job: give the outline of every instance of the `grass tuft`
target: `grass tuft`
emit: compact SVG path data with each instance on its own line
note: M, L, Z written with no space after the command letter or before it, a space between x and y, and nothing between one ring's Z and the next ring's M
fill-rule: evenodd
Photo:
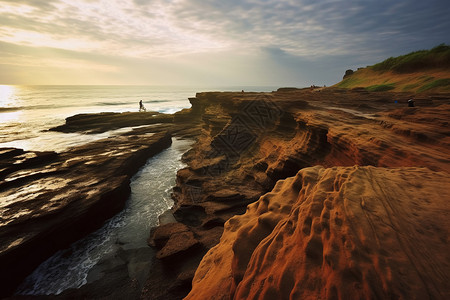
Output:
M428 83L424 85L416 91L419 92L423 92L434 88L441 87L448 87L450 90L450 78L446 78L442 79L438 79Z
M404 92L410 91L415 89L415 88L419 87L419 84L417 83L413 84L409 84L403 87L402 90Z
M367 90L371 92L377 92L388 91L394 89L395 89L395 85L392 83L390 84L386 84L374 85L366 87L366 91Z

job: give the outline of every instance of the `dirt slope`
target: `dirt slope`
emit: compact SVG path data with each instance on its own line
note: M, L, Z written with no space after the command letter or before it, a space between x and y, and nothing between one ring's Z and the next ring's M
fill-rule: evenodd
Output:
M424 93L437 92L450 92L450 70L435 69L417 72L407 73L397 73L390 71L384 72L374 71L369 68L363 68L346 77L340 82L335 85L335 87L344 88L352 88L363 87L369 90L376 91L387 91Z

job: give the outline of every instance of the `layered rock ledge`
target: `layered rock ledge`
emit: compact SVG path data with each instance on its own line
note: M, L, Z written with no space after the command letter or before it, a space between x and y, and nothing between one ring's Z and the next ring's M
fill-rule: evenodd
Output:
M125 296L144 299L181 299L187 295L191 299L241 298L327 297L331 299L392 297L408 298L416 292L425 298L445 298L450 293L446 283L449 277L448 214L448 175L450 171L450 134L448 124L450 117L450 94L415 95L406 93L370 92L363 89L345 90L332 88L320 89L301 89L289 88L270 93L215 92L201 93L190 99L192 108L170 116L155 114L130 118L120 114L84 115L74 117L60 130L90 133L107 131L123 121L122 126L141 126L125 136L153 134L163 136L167 130L174 136L195 137L198 142L182 157L188 166L178 172L176 186L173 191L175 205L159 227L152 230L148 243L156 250L155 258L151 258L151 271L143 288L138 290L130 284L129 291L115 282L96 281L79 289L65 292L59 297L80 298ZM416 107L407 108L407 99L415 97ZM62 154L44 153L56 161ZM102 148L107 152L112 145L106 145Z
M63 153L45 152L29 152L18 149L0 149L0 197L2 201L0 209L0 279L2 283L1 296L10 294L21 281L27 275L44 260L58 250L68 246L73 242L101 226L103 222L122 210L130 192L130 179L147 160L147 159L171 145L171 137L166 131L157 134L127 135L101 140L71 149Z
M420 283L418 272L408 273L393 255L397 246L424 248L431 242L438 250L434 254L448 252L448 225L441 215L448 216L447 194L434 181L444 179L450 171L449 133L448 124L450 117L450 94L442 94L417 96L406 93L374 93L358 90L329 89L283 89L270 93L198 93L194 102L201 115L202 133L191 150L183 156L188 167L178 172L174 195L175 205L172 211L177 223L171 223L155 229L149 242L159 250L158 255L171 270L171 281L159 282L156 289L154 280L149 280L142 297L150 299L179 298L189 291L188 278L196 271L192 291L188 297L192 299L243 298L264 295L268 298L287 297L294 295L326 296L344 299L347 295L361 297L407 296L417 286L429 288L433 280L440 281L427 295L431 298L448 294L448 289L441 282L450 275L444 267L434 275L427 266L423 269L428 275L441 277ZM301 202L299 197L301 193L324 202L329 197L337 206L332 212L347 213L346 217L338 218L342 228L363 228L354 235L333 232L336 236L348 238L351 242L340 241L336 253L340 272L320 271L327 266L328 247L335 247L321 235L297 237L291 241L287 241L291 233L279 233L274 230L283 224L288 216L308 221L307 208L300 210ZM334 188L317 183L309 183L309 188L298 185L295 192L281 193L273 209L282 210L281 215L257 213L248 216L254 201L267 202L268 196L260 197L268 192L278 194L277 182L298 174L299 170L318 165L331 169L312 169L349 176L353 169L368 173L368 176L358 175L351 180L355 190L367 194L368 198L362 202L358 193L345 194L338 183ZM401 236L409 234L409 223L417 221L416 217L434 219L428 226L430 238L413 238L405 242ZM396 205L396 196L409 189L408 182L410 176L417 188L410 190L423 200L398 205L394 213L389 207L379 212L371 211L373 206ZM393 218L385 221L393 231L389 233L385 227L370 227L356 217L365 211L376 215L369 218ZM379 236L379 242L389 248L383 257L369 246L358 241L371 239L375 233ZM193 248L180 247L178 257L176 249L179 223L185 225L183 239L189 234ZM282 246L268 250L265 238L276 234L285 236L286 249ZM412 212L402 211L404 205L417 208L431 202L427 215L410 216ZM393 180L399 176L404 178L388 188L384 188L385 181L389 181L391 171ZM365 266L383 259L383 269L371 269ZM273 270L280 266L280 273L276 275L258 271L273 266ZM387 270L405 276L401 279L392 275L376 275ZM407 108L407 99L415 97L417 107ZM362 256L356 265L347 254ZM399 260L412 259L411 252L406 251ZM444 253L436 257L436 262L448 260ZM260 277L259 285L252 288L252 281ZM331 175L324 182L340 181ZM364 203L357 206L347 206L346 202ZM361 206L368 205L363 211L351 211ZM320 263L310 266L309 257ZM424 256L419 264L424 265L428 256ZM317 220L321 220L322 207L318 212ZM417 174L424 174L422 184ZM243 217L229 218L247 212ZM291 266L289 271L283 272L286 265ZM337 279L326 279L329 273ZM372 166L369 168L358 168L352 166ZM200 267L196 270L198 263L204 255ZM254 274L246 280L246 273ZM295 253L291 248L298 243ZM337 196L334 201L329 193Z

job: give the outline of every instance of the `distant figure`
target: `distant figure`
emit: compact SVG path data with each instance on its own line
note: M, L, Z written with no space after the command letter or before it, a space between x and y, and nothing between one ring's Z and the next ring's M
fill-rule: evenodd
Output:
M394 103L397 104L398 102L398 100L395 100Z
M143 104L141 99L139 102L139 112L144 111L145 113L146 109Z
M414 100L413 99L409 99L408 102L408 107L414 107Z
M244 93L244 90L242 90L242 93Z

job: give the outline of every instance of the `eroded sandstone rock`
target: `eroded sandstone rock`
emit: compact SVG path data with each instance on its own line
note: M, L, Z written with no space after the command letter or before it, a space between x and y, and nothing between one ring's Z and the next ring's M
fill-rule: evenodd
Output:
M389 187L386 197L395 198L397 190L391 186L402 186L399 208L406 208L406 193L411 193L405 182L422 174L424 183L413 179L414 194L422 199L433 198L434 181L445 177L449 171L448 123L450 98L444 95L422 95L413 111L404 106L412 94L361 91L328 88L324 89L284 89L270 93L199 93L191 99L192 109L179 112L165 123L135 129L124 136L161 132L167 130L175 135L198 138L197 142L183 158L189 167L179 171L173 195L175 203L172 213L177 222L171 219L168 227L157 243L161 258L152 261L152 272L142 290L141 299L181 299L191 288L189 282L203 255L217 244L229 247L211 260L211 252L205 256L194 282L193 297L203 296L195 286L201 286L213 277L225 287L210 294L215 284L208 284L204 296L243 297L301 295L338 297L345 296L372 295L367 286L375 284L374 296L378 297L403 295L395 288L389 289L389 285L405 284L418 278L408 278L407 283L392 273L395 268L385 269L389 264L400 265L383 252L405 242L400 235L396 242L391 229L417 217L413 214L400 214L400 220L392 219L387 229L382 226L378 213L389 210L388 201L385 209L380 206L380 192ZM371 252L360 244L374 246L362 234L370 236L367 224L352 215L353 211L373 214L373 220L381 229L376 252ZM431 234L430 243L437 246L435 264L448 258L439 253L447 252L445 234L439 233L439 240ZM108 166L116 155L112 151L99 160L100 165ZM356 191L370 196L348 206ZM78 167L83 162L74 158L66 161L65 168ZM301 168L307 168L301 182L285 178L297 175ZM326 231L350 241L337 240L330 244ZM410 239L410 247L420 247L426 239ZM281 230L281 226L291 227L293 238ZM380 190L371 184L373 178L382 183ZM429 281L424 281L424 286L433 297L435 290L428 288ZM81 299L90 293L71 291ZM444 277L425 268L427 275ZM382 170L396 167L392 176ZM76 129L94 133L95 127ZM348 213L345 217L335 216L330 212ZM420 210L424 201L414 201L415 205ZM433 216L435 210L426 208L427 213ZM298 204L300 197L310 204ZM101 120L96 126L108 128ZM354 165L381 167L355 168ZM390 270L385 277L377 273ZM76 154L90 153L87 148ZM248 226L242 224L239 218L245 219ZM325 168L308 168L322 164ZM257 204L251 204L267 193ZM252 281L259 282L258 286L251 286ZM105 115L106 119L121 116ZM291 223L288 216L297 216ZM232 235L229 228L237 229ZM241 217L231 217L246 213Z
M446 173L432 171L426 168L407 168L397 169L366 167L336 167L328 169L318 166L301 170L297 175L278 182L274 189L249 206L245 214L231 218L226 224L220 243L206 254L196 272L192 290L186 299L310 299L358 299L362 298L445 299L450 296L450 290L447 283L449 277L450 263L448 240L450 224L449 186L450 180Z
M433 171L449 173L450 159L447 142L448 128L446 121L450 116L447 106L450 98L438 99L426 95L420 102L421 107L415 113L406 107L406 101L412 95L404 93L373 93L356 90L342 90L330 88L314 90L306 89L287 89L271 93L198 93L194 102L202 105L202 133L191 150L183 156L188 167L178 172L177 181L173 196L175 201L173 212L177 220L188 225L205 250L211 248L221 236L223 222L236 215L245 213L247 205L255 201L266 192L276 192L278 180L293 176L303 168L318 165L327 167L340 166L413 167L426 167ZM266 237L279 221L279 216L268 214L258 219L263 226L257 230L256 237L242 236L242 249L253 249L249 245L259 243L259 237ZM320 260L320 242L314 239L305 250L305 255L315 260ZM243 267L236 271L237 284L246 271ZM213 265L226 259L227 251L223 251L223 257L215 256ZM320 286L312 284L305 289L314 289ZM242 256L250 258L253 250ZM189 262L189 255L184 259ZM266 260L267 265L273 260Z

